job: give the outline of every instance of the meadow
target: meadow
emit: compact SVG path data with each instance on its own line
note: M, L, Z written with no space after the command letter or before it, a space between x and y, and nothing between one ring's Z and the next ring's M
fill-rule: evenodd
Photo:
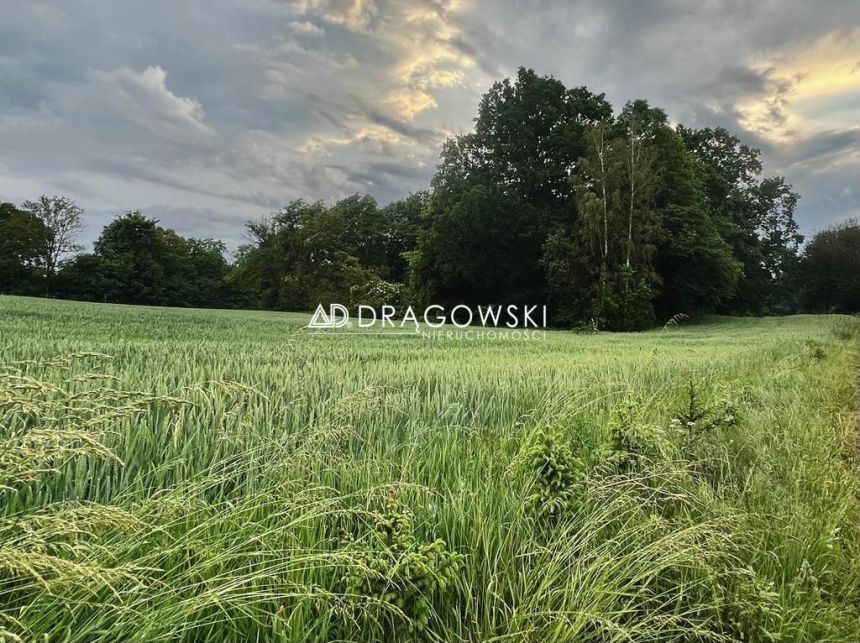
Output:
M856 396L860 323L855 317L821 316L750 319L714 317L638 334L547 332L540 340L430 340L412 336L309 334L306 314L165 309L0 297L0 637L5 641L714 641L860 641L860 532Z

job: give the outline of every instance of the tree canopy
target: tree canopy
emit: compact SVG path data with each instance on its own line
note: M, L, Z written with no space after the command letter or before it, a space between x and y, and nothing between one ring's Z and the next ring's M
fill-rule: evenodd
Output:
M805 248L798 273L798 279L804 308L815 312L860 313L860 221L854 219L831 227L816 234Z
M556 326L588 325L613 330L637 330L680 313L691 315L710 311L739 314L782 313L805 307L816 310L857 310L856 222L819 233L804 250L794 215L799 196L783 177L766 175L759 152L725 129L672 126L664 111L643 100L632 100L615 112L604 96L522 68L515 77L495 83L480 101L473 131L448 139L428 189L381 207L371 196L353 195L332 204L295 200L269 216L247 222L248 242L228 261L224 244L214 239L185 238L138 211L121 215L104 228L91 253L74 255L82 210L63 197L43 197L19 206L0 204L0 287L3 291L152 305L257 307L278 310L310 310L319 303L366 304L547 304Z

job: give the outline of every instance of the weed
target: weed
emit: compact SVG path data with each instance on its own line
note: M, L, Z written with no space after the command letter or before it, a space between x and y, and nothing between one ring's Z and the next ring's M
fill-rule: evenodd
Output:
M782 618L779 593L775 591L774 583L763 580L750 567L741 567L732 570L725 576L728 587L728 598L725 605L723 619L730 627L731 634L739 640L751 643L779 642L781 638L778 632Z

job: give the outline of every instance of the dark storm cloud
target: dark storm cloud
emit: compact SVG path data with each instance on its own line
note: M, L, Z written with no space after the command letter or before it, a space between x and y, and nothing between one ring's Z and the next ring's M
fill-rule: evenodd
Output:
M692 126L726 126L763 150L769 172L785 175L804 196L797 216L807 232L860 211L854 180L860 170L860 6L855 2L829 2L826 7L807 2L616 2L544 0L214 0L205 5L169 0L135 3L89 0L75 4L38 1L0 5L0 199L19 201L47 191L75 196L93 219L88 235L91 239L112 215L138 207L182 233L242 241L243 223L295 198L332 199L367 191L384 203L426 186L445 136L469 130L482 90L522 65L605 94L619 109L627 99L642 97L665 108L671 119Z

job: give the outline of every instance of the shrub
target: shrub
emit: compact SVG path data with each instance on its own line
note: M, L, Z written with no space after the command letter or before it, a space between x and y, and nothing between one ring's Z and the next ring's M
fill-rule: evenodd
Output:
M666 449L667 445L663 444L661 438L653 428L639 422L637 418L637 404L628 402L615 410L610 427L610 437L609 452L606 458L606 463L610 469L618 473L630 473L640 470L646 458L660 456Z
M703 396L700 389L694 382L689 381L683 406L675 415L672 424L685 430L689 437L719 429L727 429L735 427L738 422L738 411L729 394L724 392L717 400L707 403L702 401Z
M385 305L391 305L398 309L406 302L405 288L403 284L386 281L372 274L366 279L358 284L351 287L349 294L349 306L356 309L360 305L366 305L378 311Z
M560 435L538 430L530 441L525 456L534 479L532 491L527 500L529 508L540 518L553 522L567 514L575 513L579 507L583 492L583 484L586 474L584 462L574 456L569 446L563 442Z
M341 551L348 554L354 562L340 580L340 590L351 604L350 621L358 625L363 633L378 629L385 639L419 636L427 631L432 611L431 604L433 598L445 594L454 583L463 564L463 556L447 549L445 541L439 539L429 542L422 542L415 536L412 511L398 502L394 495L389 495L384 511L370 513L370 530L358 539L349 533L344 535Z

